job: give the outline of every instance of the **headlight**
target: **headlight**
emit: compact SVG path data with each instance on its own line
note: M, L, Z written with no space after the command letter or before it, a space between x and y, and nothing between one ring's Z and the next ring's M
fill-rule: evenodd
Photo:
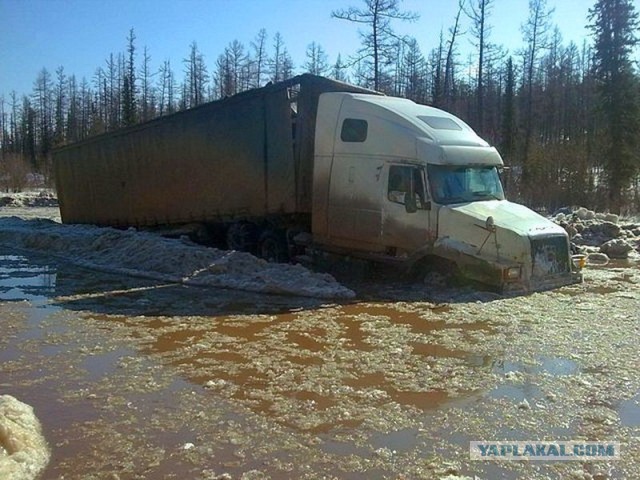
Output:
M518 267L510 267L504 270L503 271L503 276L505 280L510 281L516 280L520 278L521 274L521 267L517 266Z

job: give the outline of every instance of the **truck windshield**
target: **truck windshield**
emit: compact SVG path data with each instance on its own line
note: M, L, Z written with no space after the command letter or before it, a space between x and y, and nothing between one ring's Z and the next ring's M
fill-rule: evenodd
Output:
M497 199L504 200L504 194L497 170L495 166L469 165L462 166L458 165L442 165L428 164L427 169L431 191L434 200L440 204L449 204Z

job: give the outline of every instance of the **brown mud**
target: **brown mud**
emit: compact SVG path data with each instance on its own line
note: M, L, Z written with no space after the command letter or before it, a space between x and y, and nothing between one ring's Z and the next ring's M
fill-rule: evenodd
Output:
M522 478L617 479L636 478L640 471L640 376L637 343L640 331L640 270L626 262L585 271L585 283L547 292L509 298L472 290L433 289L392 278L368 284L354 282L359 300L343 303L180 286L99 273L4 249L0 255L0 394L9 394L34 407L53 454L42 479L210 478L323 478L356 479ZM468 459L471 440L546 440L620 441L621 460L606 462L481 462Z

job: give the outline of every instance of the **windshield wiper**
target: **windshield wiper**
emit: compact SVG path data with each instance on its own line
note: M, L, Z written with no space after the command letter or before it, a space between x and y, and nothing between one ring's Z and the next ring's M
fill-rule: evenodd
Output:
M469 202L470 200L460 196L456 197L448 197L444 199L443 203L449 204L456 203L460 203Z
M500 198L495 194L491 192L487 191L479 191L475 192L471 192L474 196L487 197L498 200L503 200Z

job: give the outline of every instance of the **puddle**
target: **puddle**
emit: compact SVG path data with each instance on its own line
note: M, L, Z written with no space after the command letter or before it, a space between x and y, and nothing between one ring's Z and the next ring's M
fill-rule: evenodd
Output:
M525 384L523 385L501 385L488 393L488 396L495 399L505 398L517 403L526 400L530 402L543 396L542 392L539 387L532 384Z
M323 440L322 441L319 446L323 452L336 456L343 457L355 455L365 458L373 456L373 452L368 448L359 446L351 443L336 441L330 436L323 435L319 437Z
M594 375L558 348L551 356L525 352L515 360L497 361L508 344L534 332L535 321L524 330L511 322L523 320L530 309L537 316L555 297L543 293L522 300L523 308L512 302L435 304L424 301L390 303L378 301L331 305L311 300L187 287L93 272L13 255L0 256L0 306L11 320L11 329L0 351L1 390L28 399L42 420L53 450L52 463L44 478L86 476L98 473L125 478L214 478L226 472L235 479L254 469L268 478L446 478L448 474L510 479L565 475L566 471L530 470L467 462L468 441L486 438L550 438L557 432L568 438L575 436L583 411L568 419L560 416L582 402L574 397L560 413L542 409L522 427L516 405L526 400L532 404L570 375ZM618 411L622 425L636 428L640 422L639 394L619 404ZM523 382L504 380L508 372L522 373ZM557 300L562 315L568 299ZM536 383L528 375L544 380Z
M131 350L122 348L104 353L92 354L87 355L82 362L82 367L87 371L86 379L90 382L95 382L100 380L114 372L116 370L118 362L122 357L133 354Z
M541 371L555 376L572 375L579 373L581 369L577 363L570 359L554 357L539 357L538 360L541 361Z
M14 255L0 255L0 301L21 301L25 300L33 302L41 302L46 300L55 291L56 279L57 274L54 268L47 266L35 266L28 261L26 257Z
M386 448L397 453L403 453L414 449L422 442L419 438L420 432L416 429L403 429L387 433L374 435L370 440L370 442L374 449Z
M621 424L627 427L640 427L640 394L638 394L633 397L620 403L617 409Z
M509 372L520 372L528 374L547 374L557 376L574 375L580 373L581 369L575 361L565 358L540 356L542 357L536 357L536 363L530 364L524 364L520 362L516 362L505 360L495 362L492 369L496 373L501 374L505 374Z

